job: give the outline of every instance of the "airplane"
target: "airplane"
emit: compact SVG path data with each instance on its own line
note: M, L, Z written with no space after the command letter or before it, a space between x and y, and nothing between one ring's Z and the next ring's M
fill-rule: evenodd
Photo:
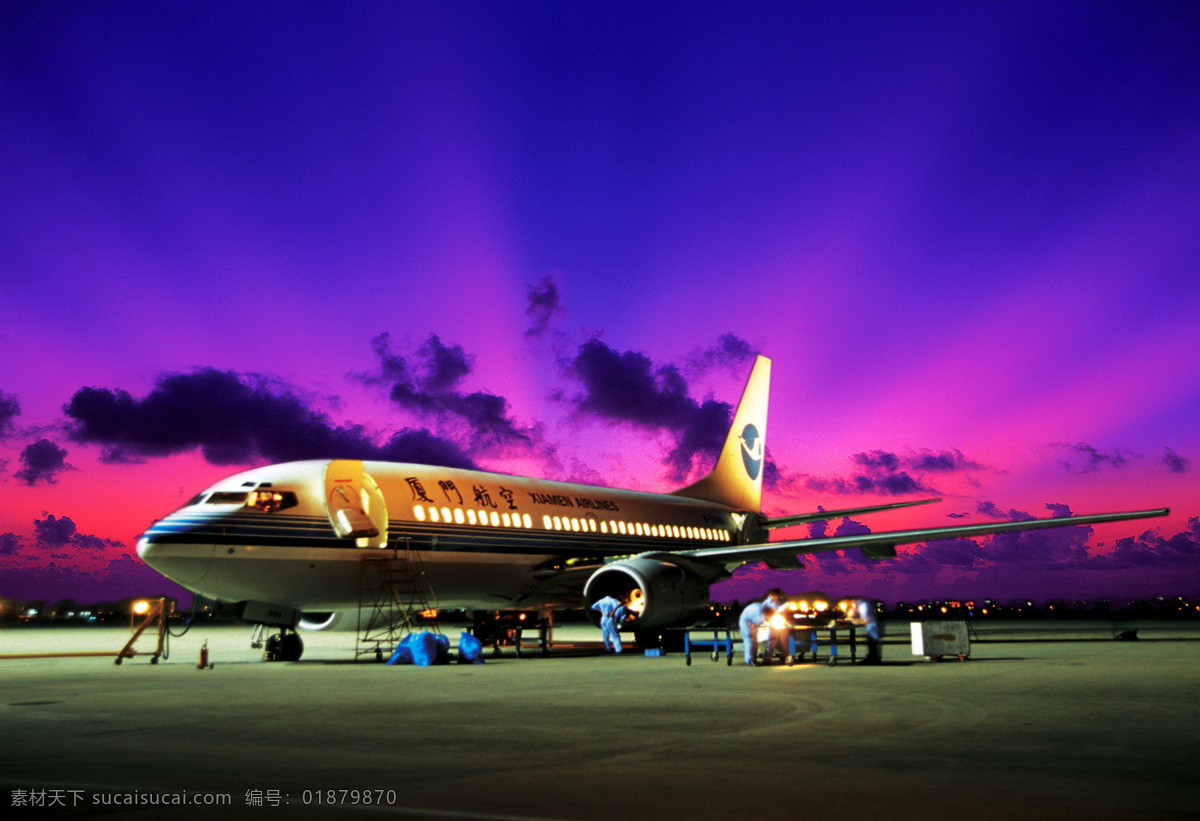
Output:
M932 499L775 517L762 515L761 504L771 360L759 355L752 368L715 467L703 479L670 493L660 494L429 465L343 459L298 461L255 468L224 478L148 528L138 541L137 553L153 569L196 594L233 606L242 620L281 629L279 660L298 660L304 646L294 628L329 629L361 606L364 557L406 554L418 561L439 608L483 613L514 609L548 615L559 609L585 608L607 595L630 602L624 627L642 631L692 624L709 606L709 587L746 563L762 561L775 570L801 568L800 555L855 548L871 559L894 558L896 545L1035 529L1094 524L1168 515L1168 509L963 525L854 535L768 541L769 531L810 522L936 502Z

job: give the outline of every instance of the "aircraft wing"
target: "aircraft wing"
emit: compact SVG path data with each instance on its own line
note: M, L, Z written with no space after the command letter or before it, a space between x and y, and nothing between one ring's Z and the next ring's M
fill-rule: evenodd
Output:
M819 511L810 513L768 518L764 517L760 519L759 526L768 529L772 529L792 526L800 524L858 515L938 502L943 500L941 498L903 502L830 511Z
M672 554L706 565L722 564L726 565L765 560L769 566L784 569L802 566L794 557L799 554L856 548L862 549L865 556L877 559L895 556L895 546L947 539L969 537L1016 531L1086 525L1169 515L1169 508L1151 510L967 525L784 541L677 551Z

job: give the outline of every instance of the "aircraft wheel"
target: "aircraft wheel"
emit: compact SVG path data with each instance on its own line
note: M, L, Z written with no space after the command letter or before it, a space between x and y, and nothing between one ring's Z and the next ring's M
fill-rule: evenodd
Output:
M303 642L301 638L298 634L293 632L283 635L280 644L280 653L279 658L283 661L297 661L301 658L303 651Z
M691 666L692 662L692 659L690 654L688 654L685 659L685 662L686 666Z
M265 655L268 659L276 661L298 661L303 652L303 641L297 633L281 633L272 635L265 641Z

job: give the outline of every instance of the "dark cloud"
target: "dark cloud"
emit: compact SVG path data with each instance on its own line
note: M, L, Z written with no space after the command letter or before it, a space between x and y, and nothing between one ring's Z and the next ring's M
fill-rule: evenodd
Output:
M686 368L689 375L698 375L719 366L738 375L745 375L746 364L752 361L760 352L744 340L731 333L726 333L721 335L712 347L694 352L689 356Z
M51 484L56 483L58 474L64 471L74 469L64 461L69 451L44 438L25 447L20 454L20 460L23 466L15 472L16 478L28 485L32 486L40 482Z
M568 364L568 372L583 385L584 392L570 400L577 415L589 415L610 423L628 423L645 429L666 431L675 437L676 443L663 462L670 467L672 481L684 481L699 457L714 463L724 442L732 416L732 407L727 403L710 400L700 403L688 396L688 383L676 366L656 365L645 355L634 351L618 352L597 339L591 339L580 346L576 355Z
M1075 526L994 534L986 539L984 552L990 562L1023 566L1027 572L1033 573L1053 565L1087 560L1087 543L1094 531L1091 526Z
M456 444L436 435L424 428L406 429L395 434L378 450L377 455L357 457L382 460L474 469L478 467Z
M1193 596L1200 581L1200 517L1190 517L1184 530L1166 537L1151 529L1138 536L1119 539L1108 553L1086 544L1094 534L1090 526L1068 527L929 542L901 550L896 560L862 561L856 550L802 556L806 568L799 571L767 571L760 566L751 578L754 589L777 584L792 592L817 588L843 595L849 590L872 591L875 597L891 601L919 598L948 598L978 601L989 598L997 601L1110 598L1114 601L1177 595ZM1029 519L1029 513L1014 510L1004 515L993 503L982 503L978 508L998 518ZM1050 502L1045 507L1056 517L1070 514L1069 506ZM737 580L724 584L726 592L735 589ZM713 597L719 601L724 594L719 588ZM816 538L825 531L810 533Z
M846 550L837 564L826 562L821 565L822 570L833 572L846 572L858 569L862 564L876 564L885 571L909 575L934 573L943 568L970 569L990 568L999 565L1021 566L1031 572L1051 566L1074 564L1087 561L1086 545L1093 532L1091 526L1080 526L996 534L978 540L966 538L948 539L921 544L915 552L902 553L897 559L877 563L872 560L864 560L859 550ZM978 511L999 519L1019 521L1035 518L1024 511L1012 510L1005 514L989 501L978 505ZM869 533L871 529L860 523L846 518L835 532L836 536ZM1072 515L1069 506L1049 502L1046 507L1055 519Z
M596 338L583 343L570 364L571 374L583 384L585 392L573 401L577 410L607 421L632 423L648 428L682 428L680 421L694 411L699 405L687 395L687 385L677 368L669 366L657 366L644 354L631 351L619 353Z
M1117 540L1115 548L1108 561L1118 569L1136 569L1161 567L1165 564L1171 567L1194 570L1200 558L1200 517L1190 517L1184 530L1168 538L1160 537L1156 531L1148 531L1137 537L1128 537Z
M900 460L896 454L877 450L870 453L857 453L853 458L856 464L863 468L876 473L893 473L900 470Z
M836 556L828 556L827 566L830 571L848 573L859 572L862 568L875 564L876 560L868 558L864 555L861 549L854 548L838 552ZM833 537L864 535L869 534L873 531L869 526L861 522L848 518L843 518L834 531Z
M418 348L412 362L391 350L390 334L384 333L375 337L371 344L380 361L379 371L357 376L365 382L389 388L391 399L407 410L430 418L465 442L467 451L476 454L496 453L511 447L530 447L540 439L538 430L521 428L509 415L508 402L502 397L480 391L465 393L459 389L460 382L473 371L473 359L459 346L445 346L435 334Z
M20 552L20 541L16 534L9 532L0 534L0 556L14 556Z
M1118 448L1109 453L1102 452L1094 447L1084 443L1069 444L1055 443L1054 447L1068 451L1067 457L1058 461L1068 471L1074 473L1093 473L1107 466L1117 470L1129 467L1130 461L1138 457L1128 449Z
M845 536L866 535L872 532L871 528L863 523L845 517L833 533L835 537Z
M0 390L0 439L7 437L14 431L14 420L20 413L20 404L17 396L5 393Z
M1160 537L1156 531L1150 530L1135 538L1121 538L1110 555L1089 552L1088 543L1095 531L1091 525L995 534L977 543L969 539L929 543L919 546L918 554L929 559L936 565L954 564L949 548L974 555L974 563L994 570L1033 576L1050 572L1134 570L1140 568L1153 568L1164 571L1176 568L1196 571L1196 559L1200 557L1200 519L1193 517L1184 531L1168 538ZM993 503L979 504L979 510L997 518L1026 521L1033 518L1028 512L1013 510L1004 515ZM1048 502L1045 506L1054 519L1073 516L1069 505Z
M43 511L43 519L34 519L34 538L38 546L52 551L67 548L97 552L110 548L124 548L124 543L92 535L78 532L76 524L68 517L58 517ZM69 552L54 555L69 557Z
M988 562L987 550L975 540L964 538L957 538L924 544L914 553L903 554L896 562L898 572L909 574L936 572L937 569L949 567L958 569L977 568L986 566Z
M668 453L664 461L671 470L670 475L671 481L684 482L699 457L710 466L715 463L726 438L731 423L732 409L727 403L708 400L698 406L697 412L677 432L676 444Z
M955 449L938 453L930 451L923 451L919 454L908 458L907 463L911 469L921 472L933 472L950 473L983 470L982 465L967 458L959 450Z
M896 496L923 493L937 494L937 490L909 474L907 470L903 470L901 460L896 454L883 451L856 454L853 458L861 472L853 479L857 492L866 494L873 492Z
M55 548L64 546L70 542L77 532L77 527L73 521L67 517L58 518L54 515L43 512L45 518L34 520L35 541L42 546Z
M798 493L812 494L905 496L910 495L936 495L940 493L928 478L927 474L967 473L986 469L983 465L970 459L957 450L938 451L925 450L903 456L891 451L877 450L855 454L852 459L857 471L850 477L819 477L803 474L790 477L778 476L777 486Z
M1069 506L1065 504L1053 503L1046 503L1046 507L1051 513L1051 518L1066 518L1073 515Z
M548 275L543 277L535 284L528 287L526 313L530 320L530 326L525 332L526 337L541 337L549 328L551 322L555 315L566 310L562 305L558 284L553 276Z
M51 563L42 567L22 569L9 575L6 579L5 595L29 601L57 601L66 597L87 604L110 601L116 601L135 596L163 595L186 599L190 594L182 588L169 581L137 559L125 553L112 560L98 571L87 571L74 566L69 560L61 564Z
M997 519L1003 519L1007 518L1005 514L998 507L994 502L988 501L982 501L977 503L976 509L978 513Z
M1168 447L1163 457L1162 461L1169 472L1182 474L1188 472L1191 461L1181 456Z
M439 440L424 430L407 430L393 436L385 445L378 445L361 425L335 426L325 414L313 409L297 390L266 377L207 368L160 377L148 396L136 400L127 391L90 388L79 389L63 409L72 424L70 438L76 442L102 445L106 461L119 462L167 456L198 448L212 464L246 464L261 460L277 462L305 459L337 458L406 461L472 468L475 463L452 443Z
M800 491L812 494L823 495L851 495L861 492L857 484L839 477L829 478L822 478L809 475L804 475L793 478L784 477L775 483L777 488L798 486Z
M765 453L763 475L763 485L765 489L774 492L778 492L784 489L787 485L788 480L784 475L772 457L770 448L766 448Z
M420 381L421 390L429 394L439 394L453 391L465 376L472 372L474 365L474 358L467 355L461 346L450 347L443 345L437 335L432 335L418 350L418 354L424 357L426 365L425 372Z

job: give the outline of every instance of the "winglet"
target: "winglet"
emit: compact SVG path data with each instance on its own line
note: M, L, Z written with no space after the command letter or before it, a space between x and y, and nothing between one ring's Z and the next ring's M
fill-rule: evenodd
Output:
M673 495L704 500L746 511L760 512L761 506L761 494L763 474L765 467L765 444L771 363L770 358L758 356L750 374L716 465L706 477L691 485L676 491Z

